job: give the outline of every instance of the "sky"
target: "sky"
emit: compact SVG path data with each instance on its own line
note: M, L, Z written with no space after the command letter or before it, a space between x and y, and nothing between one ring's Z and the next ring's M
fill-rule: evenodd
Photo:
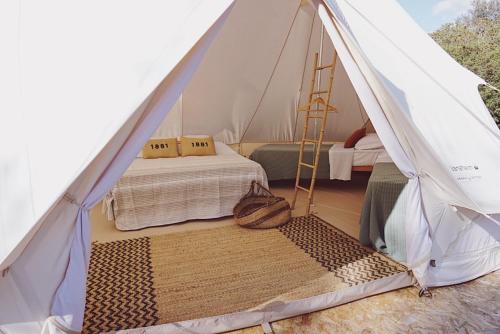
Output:
M469 10L472 0L397 0L404 8L426 32L432 32L439 28L443 24L454 21L458 17L464 14Z

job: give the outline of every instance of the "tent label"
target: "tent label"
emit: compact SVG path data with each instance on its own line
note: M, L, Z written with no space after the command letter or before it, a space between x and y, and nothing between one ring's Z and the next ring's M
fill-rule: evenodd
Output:
M475 165L458 165L450 167L451 171L457 180L461 182L467 182L480 180L482 177L479 173L479 166Z

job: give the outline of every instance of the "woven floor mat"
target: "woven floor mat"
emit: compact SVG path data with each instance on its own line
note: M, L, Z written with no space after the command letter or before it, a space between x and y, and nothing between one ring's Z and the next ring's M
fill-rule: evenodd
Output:
M261 230L250 230L235 226L176 233L114 242L93 244L87 287L87 299L84 324L84 333L94 333L147 326L224 314L256 308L276 300L287 301L305 298L365 283L407 271L405 267L370 249L362 246L354 239L315 216L295 218L288 224L277 229Z

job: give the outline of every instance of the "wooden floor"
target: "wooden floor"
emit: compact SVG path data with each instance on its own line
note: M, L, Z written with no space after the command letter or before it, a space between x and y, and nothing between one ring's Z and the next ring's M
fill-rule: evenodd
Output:
M496 272L468 283L434 290L432 298L419 298L417 289L412 287L367 298L330 309L316 312L276 322L271 324L274 333L286 334L303 333L360 333L364 334L381 333L500 333L500 272ZM350 182L319 182L315 192L315 206L313 211L321 218L354 237L358 239L359 227L358 223L367 179L367 174L360 173ZM212 228L234 223L231 217L227 218L191 222L127 232L118 231L112 222L106 221L99 205L92 213L93 230L92 235L93 240L103 242L191 230ZM291 200L293 193L293 182L280 182L271 184L271 189L274 194ZM302 193L297 202L297 206L293 214L299 216L305 213L305 193ZM265 332L259 326L231 332L233 334L260 334Z
M313 211L321 218L354 237L358 239L359 229L359 220L362 202L368 178L366 173L358 173L352 182L334 181L319 181L316 187ZM136 231L120 231L115 228L113 222L107 221L101 210L101 206L99 205L91 212L92 224L92 237L93 241L105 242L147 236L199 229L212 228L227 225L234 224L232 217L228 217L217 219L193 221L166 226L148 228ZM275 195L284 197L291 202L293 195L293 182L284 181L271 183L271 190ZM296 207L293 213L296 216L305 215L306 192L300 192Z

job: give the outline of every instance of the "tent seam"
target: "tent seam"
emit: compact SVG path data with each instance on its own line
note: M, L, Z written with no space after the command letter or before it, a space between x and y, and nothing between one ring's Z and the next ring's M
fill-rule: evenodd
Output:
M248 130L252 124L253 120L255 116L258 112L264 98L270 85L271 81L274 76L275 72L280 60L284 50L288 42L289 37L300 9L301 6L299 2L299 6L298 6L291 24L287 34L276 61L274 67L263 92L255 109L255 110L239 141L241 144Z
M357 67L363 78L367 84L367 86L372 94L375 100L379 106L381 110L385 110L384 109L381 102L378 97L373 90L372 86L370 85L368 80L356 61L355 62ZM345 40L344 36L340 33L338 26L338 21L328 5L324 7L329 10L333 18L332 23L340 37L346 46L348 45L345 41ZM352 59L356 59L349 48L347 46L347 50ZM387 117L384 112L383 116L389 125L391 123L390 122L387 118ZM396 137L398 144L402 147L400 140ZM357 93L355 88L353 87L356 93L357 98L358 97L358 93ZM367 115L369 120L370 119L369 115Z
M309 54L310 47L312 35L312 33L314 29L314 25L317 15L317 10L315 10L311 25L311 27L308 40L308 45L306 55L304 60L303 71L302 70L301 84L299 92L299 98L298 102L296 106L295 114L295 122L294 129L292 137L292 141L295 141L295 138L297 130L297 126L299 114L297 111L298 105L300 105L300 101L301 99L305 73Z

